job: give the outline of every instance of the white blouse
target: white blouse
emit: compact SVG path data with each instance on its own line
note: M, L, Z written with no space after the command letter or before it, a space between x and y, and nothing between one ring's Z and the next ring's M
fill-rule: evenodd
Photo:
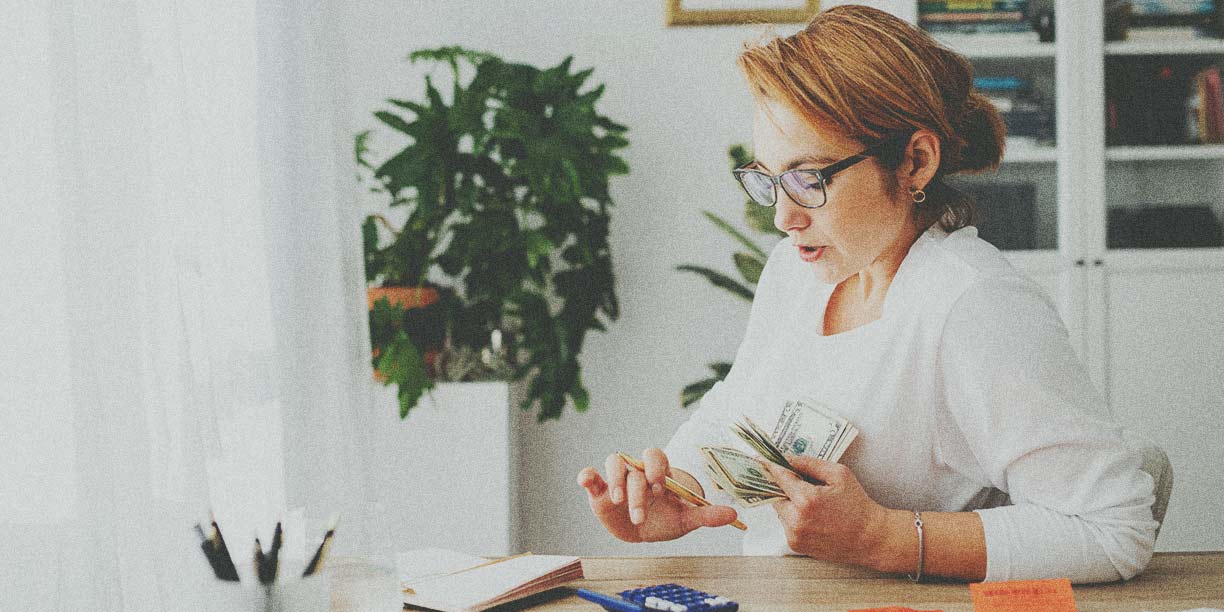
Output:
M750 449L728 429L743 414L771 430L787 398L806 397L821 402L851 421L861 431L842 459L874 500L887 508L929 511L977 511L985 528L988 581L1067 577L1077 583L1128 579L1140 573L1151 557L1157 523L1152 519L1153 481L1140 467L1140 454L1129 448L1071 346L1059 316L1039 288L1016 272L999 252L969 227L949 234L935 227L922 234L911 248L888 290L880 319L840 334L822 336L825 306L835 286L820 282L786 238L774 250L759 281L746 334L727 379L712 388L665 448L673 466L691 473L715 499L727 499L711 487L697 448L710 444ZM739 512L749 529L742 538L744 555L792 555L774 510L768 505Z

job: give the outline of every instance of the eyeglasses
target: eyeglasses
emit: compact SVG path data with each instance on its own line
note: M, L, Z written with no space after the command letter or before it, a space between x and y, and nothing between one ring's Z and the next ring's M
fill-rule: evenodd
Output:
M873 156L890 141L884 141L869 147L861 152L819 169L796 169L774 176L756 169L741 167L733 170L733 174L744 190L755 203L769 207L775 206L777 199L777 185L781 187L792 200L801 207L814 209L823 207L827 201L827 188L835 174Z

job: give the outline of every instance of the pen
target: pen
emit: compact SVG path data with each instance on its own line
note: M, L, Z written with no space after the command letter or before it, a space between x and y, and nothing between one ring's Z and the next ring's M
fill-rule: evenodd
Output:
M710 506L712 504L702 497L678 482L669 477L665 477L665 488L684 500L697 506ZM618 452L618 456L633 468L641 472L645 472L645 465L640 461L624 453ZM746 531L748 527L738 519L729 524L738 529Z
M228 581L240 581L236 568L233 563L224 539L214 515L211 519L212 534L213 536L212 548L217 562L217 572L220 579Z
M279 558L279 552L282 547L283 541L283 534L282 523L278 521L275 528L270 550L266 560L269 570L270 582L275 581L278 572Z
M201 548L216 578L222 579L221 572L219 568L215 552L213 548L212 542L205 534L200 524L198 523L193 527L200 541Z
M254 545L253 564L258 581L262 584L270 584L272 580L268 573L268 561L262 550L260 539L256 536Z
M333 514L329 520L329 526L316 552L306 567L303 573L303 577L310 576L317 572L323 561L330 547L339 517L338 514Z

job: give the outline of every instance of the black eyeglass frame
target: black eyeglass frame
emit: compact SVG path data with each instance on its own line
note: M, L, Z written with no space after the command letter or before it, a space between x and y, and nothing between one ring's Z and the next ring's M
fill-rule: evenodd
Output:
M792 201L801 207L811 209L820 209L828 203L827 189L834 175L860 162L875 156L885 146L895 143L895 139L882 141L870 146L858 153L818 169L793 169L774 176L758 169L748 168L755 160L733 170L732 172L741 187L754 203L771 208L777 204L779 186L785 191ZM822 202L815 206L804 204L790 192L782 182L782 177L792 173L799 173L813 176L820 182L822 198ZM744 183L743 176L750 173L755 173L768 179L772 185L772 201L766 205L753 197L752 193Z

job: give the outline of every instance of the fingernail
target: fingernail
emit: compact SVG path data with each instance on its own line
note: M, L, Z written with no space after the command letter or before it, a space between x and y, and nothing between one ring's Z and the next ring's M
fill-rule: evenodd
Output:
M623 491L619 486L613 489L611 496L613 502L617 504L621 503L623 499Z
M657 496L662 494L663 490L662 485L656 483L652 485L652 490L653 494Z
M643 513L642 509L638 508L632 508L630 514L631 522L635 524L640 524L643 519Z

